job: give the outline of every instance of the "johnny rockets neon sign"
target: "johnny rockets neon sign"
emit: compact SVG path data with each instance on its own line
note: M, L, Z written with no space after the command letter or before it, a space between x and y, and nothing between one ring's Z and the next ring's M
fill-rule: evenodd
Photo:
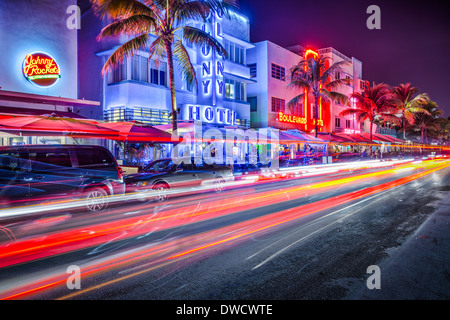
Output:
M37 52L39 53L35 53L29 54L24 59L22 71L25 78L32 83L38 86L48 87L56 83L61 76L59 67L55 60L49 55L45 53Z

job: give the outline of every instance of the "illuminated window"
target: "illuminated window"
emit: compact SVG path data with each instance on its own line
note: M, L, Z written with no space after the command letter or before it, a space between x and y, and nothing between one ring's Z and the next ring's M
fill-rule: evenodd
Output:
M278 79L284 81L285 81L286 72L284 67L277 65L273 63L272 64L272 78Z
M230 79L225 78L225 98L235 100L241 101L245 101L246 99L245 87L245 83L238 81Z
M272 104L271 108L272 112L285 112L285 101L284 99L280 99L278 98L272 97Z

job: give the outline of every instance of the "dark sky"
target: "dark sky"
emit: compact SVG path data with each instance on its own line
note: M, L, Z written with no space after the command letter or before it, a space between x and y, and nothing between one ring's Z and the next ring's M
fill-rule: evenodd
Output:
M240 0L240 11L250 19L251 29L251 42L268 40L285 47L298 44L314 48L332 47L350 57L354 57L361 61L363 66L363 77L371 82L382 82L392 85L409 82L431 97L445 112L446 117L450 116L450 10L449 0L406 1L402 0L315 0ZM378 5L381 10L381 30L369 30L365 24L370 15L365 12L370 5Z

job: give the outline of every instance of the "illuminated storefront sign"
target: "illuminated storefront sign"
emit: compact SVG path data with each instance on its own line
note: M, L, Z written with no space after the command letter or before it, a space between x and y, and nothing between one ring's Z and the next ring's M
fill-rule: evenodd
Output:
M278 121L280 122L296 124L305 124L307 123L307 119L305 118L293 115L287 115L281 112L279 112L278 115Z
M23 64L22 71L25 78L32 83L38 86L46 87L51 86L56 83L61 76L60 73L60 69L56 61L49 54L39 52L37 53L28 54L25 58Z
M236 112L226 108L220 107L215 107L207 105L194 105L188 104L181 106L181 112L182 118L187 120L194 121L200 121L206 123L220 124L229 125L236 125Z
M306 118L293 115L289 115L285 114L282 112L278 112L278 119L276 119L280 122L286 123L297 124L305 125L308 123ZM318 122L318 126L323 126L323 120L319 119ZM313 125L315 125L315 119L311 119L312 126Z
M346 129L345 128L344 133L349 134L359 134L362 132L359 130L350 129Z

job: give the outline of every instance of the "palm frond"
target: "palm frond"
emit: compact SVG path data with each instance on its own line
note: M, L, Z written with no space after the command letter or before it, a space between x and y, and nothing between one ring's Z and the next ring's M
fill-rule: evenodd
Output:
M213 37L207 33L197 28L189 26L184 26L182 29L183 33L183 37L189 45L209 46L220 55L226 58L228 55L225 49L220 42Z
M110 69L115 67L124 61L124 59L133 54L137 50L144 47L147 43L149 38L149 34L143 34L133 38L122 45L115 50L107 60L105 64L102 69L102 74L105 75L108 71Z
M153 33L156 27L156 23L155 19L147 15L139 14L141 15L135 15L115 21L104 27L101 31L97 38L99 40L105 38L112 38L117 37L121 35L133 35L147 33Z
M143 3L137 0L91 0L94 13L101 17L102 19L106 17L113 19L125 18L129 17L133 15L138 15L142 14L144 15L153 16L153 11L147 6Z
M174 44L174 48L173 52L174 56L178 61L182 74L187 82L192 85L193 83L197 88L197 81L195 69L191 62L189 55L181 40L177 40Z
M159 35L151 44L149 50L149 60L154 60L157 67L161 61L165 61L167 58L167 54L163 35Z
M287 102L287 107L290 108L299 105L299 103L302 103L305 96L304 92L303 94L298 95Z

